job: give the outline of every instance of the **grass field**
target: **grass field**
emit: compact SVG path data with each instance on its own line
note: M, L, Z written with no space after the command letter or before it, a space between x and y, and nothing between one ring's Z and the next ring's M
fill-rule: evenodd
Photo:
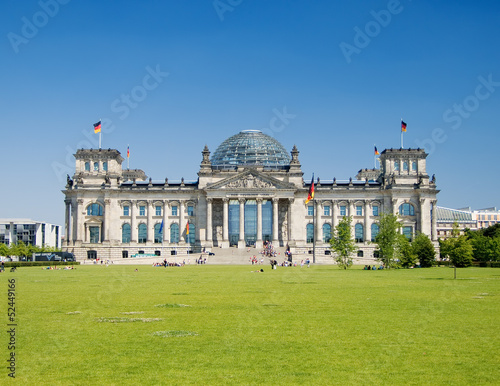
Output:
M0 274L4 297L3 304L7 304L7 279L16 278L16 384L44 384L284 384L500 384L500 269L482 268L458 269L455 281L452 268L370 271L363 271L359 267L344 271L332 266L280 268L273 271L264 265L264 273L254 273L256 266L194 266L158 268L146 266L80 266L75 270L42 270L38 266ZM0 385L10 381L7 366L1 366ZM8 334L4 333L2 348L4 363L8 356ZM2 307L5 330L7 323L7 307Z

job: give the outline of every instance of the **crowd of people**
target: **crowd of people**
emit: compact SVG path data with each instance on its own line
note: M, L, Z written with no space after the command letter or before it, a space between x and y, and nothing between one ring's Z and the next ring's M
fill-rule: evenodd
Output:
M373 266L367 265L365 265L363 269L366 270L378 270L376 269L381 270L385 268L383 267L385 266L381 265L377 268L374 264Z

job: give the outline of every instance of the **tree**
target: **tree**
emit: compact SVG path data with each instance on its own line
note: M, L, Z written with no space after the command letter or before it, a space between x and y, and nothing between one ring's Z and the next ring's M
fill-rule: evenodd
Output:
M348 269L352 264L352 255L356 248L355 242L352 236L351 231L351 223L352 219L349 215L349 217L344 217L334 229L330 242L331 248L336 254L335 259L340 268Z
M16 248L17 250L17 256L21 256L25 257L28 256L28 248L24 243L23 241L19 241L17 244Z
M454 238L450 238L446 240L440 241L441 249L441 254L449 257L454 266L458 268L465 267L472 265L473 257L473 249L471 240L467 239L468 238L464 235Z
M0 243L0 256L1 256L5 257L10 255L10 249L6 244L2 243Z
M417 261L417 257L407 237L403 234L399 234L398 236L396 254L400 261L400 265L405 268L409 268L414 266Z
M398 216L391 213L383 213L380 215L379 226L379 232L375 240L379 249L379 255L378 260L380 260L386 268L390 268L396 265L395 259L396 260L398 252L398 240L399 238L401 225L398 220Z
M422 233L418 233L413 242L412 243L412 248L414 253L419 261L421 267L431 267L435 258L435 254L436 254L434 246L428 236Z

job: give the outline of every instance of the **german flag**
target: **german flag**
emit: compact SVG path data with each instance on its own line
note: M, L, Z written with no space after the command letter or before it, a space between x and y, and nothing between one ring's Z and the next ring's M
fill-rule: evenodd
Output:
M407 130L407 125L402 119L401 122L401 130L402 132L406 132Z
M376 145L374 148L374 155L379 155L380 154L379 151L378 152Z
M189 223L187 223L186 226L186 235L189 235Z
M313 175L307 198L305 202L306 204L311 200L314 198L314 173Z
M94 124L93 123L94 129L94 133L100 133L101 131L101 121L98 122Z
M127 158L131 157L130 156L130 150L128 145L127 150Z

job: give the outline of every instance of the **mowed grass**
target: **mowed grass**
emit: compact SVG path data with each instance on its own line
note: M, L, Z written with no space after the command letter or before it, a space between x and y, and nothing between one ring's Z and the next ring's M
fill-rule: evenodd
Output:
M500 269L470 268L457 270L457 279L453 280L453 269L445 268L402 270L364 271L359 267L344 271L332 266L293 267L274 270L264 265L264 273L251 272L261 266L195 266L160 268L145 266L83 266L73 270L44 270L34 267L1 274L4 297L3 304L7 303L7 278L16 277L17 340L16 345L16 384L170 384L174 385L213 384L500 384L500 378ZM6 384L8 370L3 366L0 383ZM4 349L9 337L4 333Z

